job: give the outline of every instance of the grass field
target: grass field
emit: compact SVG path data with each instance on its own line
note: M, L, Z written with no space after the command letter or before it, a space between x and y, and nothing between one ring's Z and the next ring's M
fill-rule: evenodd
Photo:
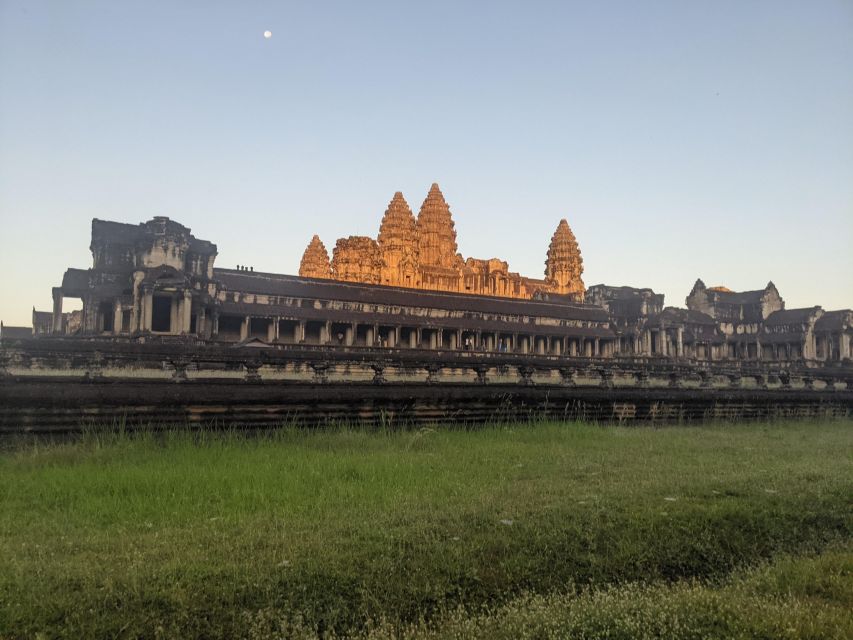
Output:
M17 444L0 452L0 637L79 637L274 638L358 634L373 638L714 637L853 638L853 463L853 423L840 421L627 429L575 424L513 425L474 430L432 429L394 433L345 430L306 432L284 429L264 438L214 433L86 437L68 444Z

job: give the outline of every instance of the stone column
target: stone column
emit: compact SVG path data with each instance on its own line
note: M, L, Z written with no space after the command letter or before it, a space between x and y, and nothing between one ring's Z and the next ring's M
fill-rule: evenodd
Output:
M122 324L122 318L123 320L121 302L117 299L114 304L113 330L113 334L117 335L121 333L123 329Z
M345 328L345 339L344 341L346 346L351 346L354 344L354 340L355 332L354 325L351 324Z
M173 294L170 298L170 317L169 334L176 334L180 333L181 327L181 316L180 312L183 305L183 298Z
M144 291L143 301L144 317L144 321L141 330L146 331L151 331L153 319L153 289L147 287Z
M181 333L188 334L192 331L191 323L192 311L192 296L191 291L185 290L183 294L183 312Z
M244 341L248 338L250 326L250 316L245 316L241 324L240 333L240 341Z
M274 329L273 334L273 340L277 343L280 339L280 317L274 317L273 320Z
M594 343L594 356L596 357L600 356L600 340L599 338L595 338Z
M212 336L218 337L219 331L219 310L215 307L212 313L212 333L211 331Z
M63 300L62 288L58 287L54 287L52 290L53 300L52 325L51 332L58 334L64 333L62 323L63 318L62 314Z
M677 343L676 354L679 358L684 356L683 337L683 327L677 327Z
M299 321L295 329L296 333L296 338L295 343L304 343L306 336L306 321Z
M418 345L418 330L410 330L409 337L409 348L416 348Z
M275 319L271 319L268 325L267 330L267 342L274 342L276 338L276 328L277 322L275 322Z
M365 340L366 346L370 347L375 346L375 340L374 329L372 326L367 328Z
M206 311L205 307L201 306L198 312L196 324L195 331L199 337L206 338L208 337L208 333Z

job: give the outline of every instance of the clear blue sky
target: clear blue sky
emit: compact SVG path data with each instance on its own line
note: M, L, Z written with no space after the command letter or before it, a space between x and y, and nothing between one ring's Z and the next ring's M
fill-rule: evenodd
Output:
M319 233L330 251L339 236L376 233L386 204L399 189L416 211L433 181L439 182L451 206L464 256L501 257L524 275L541 277L547 244L560 218L568 218L583 251L586 283L647 286L664 293L668 304L681 306L696 277L737 290L761 288L772 278L790 308L818 304L834 309L853 306L853 5L849 0L669 2L255 2L0 0L0 317L8 324L28 324L31 307L50 309L50 291L68 266L89 267L90 220L94 217L137 223L156 215L168 215L219 245L218 265L252 264L258 270L294 273L312 233Z

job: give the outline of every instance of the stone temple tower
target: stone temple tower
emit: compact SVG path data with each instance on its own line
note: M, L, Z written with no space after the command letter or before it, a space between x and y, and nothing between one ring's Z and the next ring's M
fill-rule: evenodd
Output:
M457 254L458 250L455 231L450 210L437 184L433 183L427 196L421 207L417 220L419 259L422 266L440 267L450 269L454 269L460 267L461 259Z
M350 236L338 240L334 249L331 264L333 278L338 280L371 284L380 284L382 262L377 241L369 237L363 236Z
M299 269L299 275L303 277L320 278L331 278L332 274L331 271L329 255L324 245L318 235L314 235L306 249L302 257Z
M385 213L380 225L378 241L382 263L380 283L384 285L411 287L420 287L418 249L418 240L416 219L401 192L396 192Z
M583 262L578 244L574 235L566 220L562 219L552 237L547 254L545 275L547 282L553 286L556 294L570 295L578 301L584 301L585 287L581 277L583 270Z

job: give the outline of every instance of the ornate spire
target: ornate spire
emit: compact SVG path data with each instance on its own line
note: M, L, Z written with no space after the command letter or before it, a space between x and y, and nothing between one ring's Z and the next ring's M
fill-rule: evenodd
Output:
M380 284L382 262L378 245L376 241L369 237L363 236L350 236L338 240L334 249L331 267L334 279L339 280L372 284Z
M585 292L585 288L581 276L583 269L583 263L578 244L574 235L566 220L562 219L552 237L547 254L545 275L548 282L554 286L557 294L571 294L582 300Z
M381 222L378 238L378 243L383 264L381 271L381 284L414 287L418 285L417 271L418 263L418 247L416 219L401 192L396 192L389 205Z
M299 269L299 274L301 277L324 278L328 279L332 277L328 252L318 235L314 235L306 249L302 257Z
M433 183L418 215L417 224L420 263L424 265L451 268L459 268L461 260L457 254L458 249L456 239L456 234L450 210L437 184Z

